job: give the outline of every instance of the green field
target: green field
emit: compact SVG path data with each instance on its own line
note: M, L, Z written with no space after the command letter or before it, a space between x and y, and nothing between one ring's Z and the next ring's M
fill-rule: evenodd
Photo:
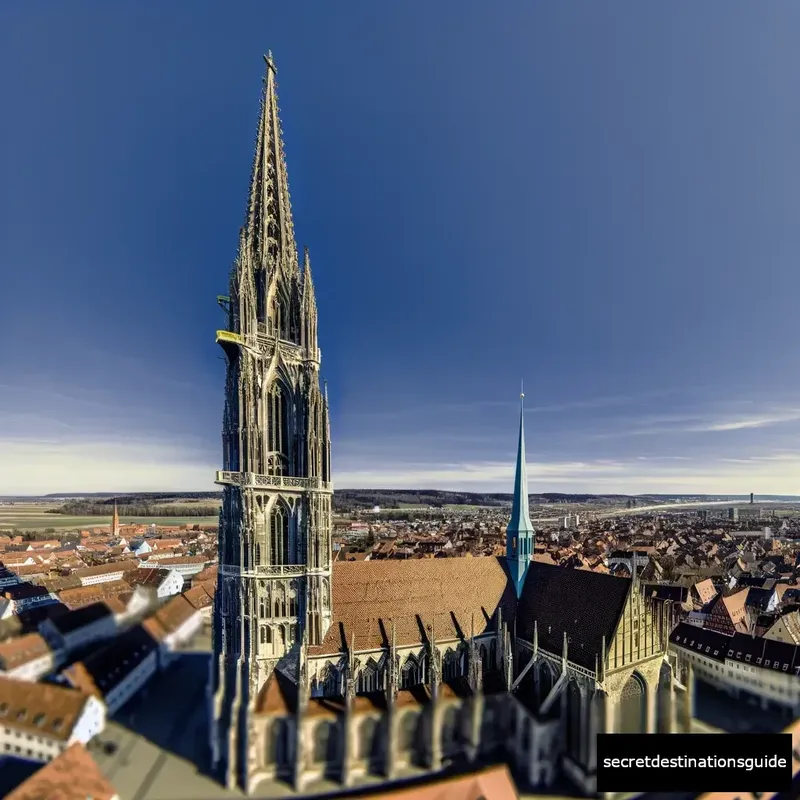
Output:
M451 504L445 504L444 507L446 510L457 511L473 512L481 510L496 510L500 511L505 508L502 506L490 506Z
M19 503L12 505L0 505L0 530L44 530L51 527L57 530L70 530L106 526L110 525L111 517L95 516L73 516L47 513L47 509L60 507L59 503L48 504L42 503ZM214 525L218 523L218 517L176 516L129 517L120 516L121 524L153 524L171 526L187 524Z

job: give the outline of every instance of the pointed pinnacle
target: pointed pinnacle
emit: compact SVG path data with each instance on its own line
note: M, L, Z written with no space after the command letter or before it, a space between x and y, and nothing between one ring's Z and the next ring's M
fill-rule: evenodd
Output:
M272 70L272 72L276 74L277 72L276 66L273 57L272 52L270 49L267 54L263 57L267 65L268 69Z

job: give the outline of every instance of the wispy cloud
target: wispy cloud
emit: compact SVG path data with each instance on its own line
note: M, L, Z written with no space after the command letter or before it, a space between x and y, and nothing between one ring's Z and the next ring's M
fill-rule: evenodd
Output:
M649 436L708 433L720 433L762 428L791 423L800 421L800 409L786 409L778 410L770 409L758 414L746 416L742 415L738 416L733 415L721 416L710 411L704 413L651 416L647 415L637 418L626 420L626 427L602 431L592 434L590 438L598 440L640 436Z
M710 423L686 429L690 432L719 432L758 428L782 424L800 420L800 411L794 409L773 416L735 419L731 420Z
M529 488L531 492L542 491L608 493L673 493L745 494L751 491L764 494L795 494L800 483L800 453L793 455L785 454L778 458L771 455L750 458L701 461L690 459L633 459L617 462L571 462L533 463L529 464ZM487 462L463 464L396 464L389 468L372 471L342 467L334 476L337 486L343 488L424 488L448 490L510 492L513 485L513 465Z

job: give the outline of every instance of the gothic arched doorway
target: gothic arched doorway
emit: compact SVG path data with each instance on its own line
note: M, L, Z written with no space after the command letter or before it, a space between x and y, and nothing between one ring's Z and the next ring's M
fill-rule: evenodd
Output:
M646 733L646 686L644 681L638 673L633 673L624 686L620 698L620 733Z

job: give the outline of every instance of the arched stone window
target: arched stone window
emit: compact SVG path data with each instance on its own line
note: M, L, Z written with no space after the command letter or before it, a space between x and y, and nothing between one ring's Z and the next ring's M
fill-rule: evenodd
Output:
M270 390L268 395L267 448L271 455L267 466L269 474L278 475L288 474L289 458L289 441L290 419L289 392L277 381Z
M327 697L338 696L341 692L341 672L334 666L328 663L321 671L319 682L322 688L323 695Z
M298 613L298 605L295 584L293 581L288 591L287 604L287 612L288 616L295 617Z
M456 706L450 705L445 709L442 721L441 741L443 746L446 750L451 751L459 744L459 710Z
M289 557L288 546L289 542L288 519L288 510L279 500L273 507L270 519L270 549L271 563L275 565L289 564Z
M376 663L371 658L365 668L359 673L358 680L358 691L361 693L374 692L378 691L382 688L380 680L381 676L380 671Z
M479 650L482 668L483 672L486 673L489 668L489 654L485 644L481 644Z
M399 722L398 737L398 745L401 751L406 752L414 751L416 747L416 743L419 724L419 713L412 711L405 713Z
M406 689L418 685L421 681L421 671L420 666L414 656L409 656L403 665L401 672L400 688Z
M259 599L259 617L263 619L267 616L266 603L266 598L262 596Z
M328 720L323 720L316 725L313 736L313 760L318 763L328 762L332 762L336 760L337 737L337 730L336 723Z
M263 269L258 269L255 277L256 291L256 307L257 319L260 324L264 322L266 315L266 303L265 303L267 291L267 270Z
M260 543L255 543L255 566L260 566L262 563L262 558L261 547Z
M358 731L358 757L363 760L370 760L378 758L380 754L380 723L375 717L368 717L362 721Z
M267 725L266 734L266 747L265 760L267 764L280 764L288 762L288 730L286 720L282 719L274 719Z
M448 650L444 656L442 672L444 681L452 681L459 677L462 673L461 662L461 655L459 651Z
M280 338L285 338L285 331L288 318L286 304L284 298L279 289L275 294L272 303L269 324L270 322L269 331Z
M624 686L622 690L620 701L620 733L646 733L646 689L644 681L637 673L633 673Z
M266 644L266 633L267 629L265 626L261 626L260 629L260 641L261 645Z
M574 762L581 763L581 740L584 724L582 701L580 689L575 681L570 681L567 692L567 739L568 753Z

